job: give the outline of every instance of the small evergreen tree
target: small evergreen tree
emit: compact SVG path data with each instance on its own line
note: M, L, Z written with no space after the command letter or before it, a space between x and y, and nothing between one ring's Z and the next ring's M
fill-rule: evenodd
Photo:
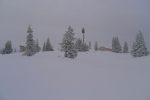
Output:
M78 51L82 51L82 50L83 46L82 48L83 44L82 41L79 37L76 41L75 46Z
M117 53L121 53L122 51L122 47L119 41L118 36L117 38L117 42L116 51Z
M12 45L11 41L7 41L5 45L5 47L2 52L2 54L9 54L13 52Z
M37 38L35 46L36 52L40 52L41 49L38 42L38 40Z
M112 52L115 52L115 48L116 40L115 39L117 38L113 37L112 42Z
M97 40L95 43L94 50L97 51L98 49L98 45Z
M74 39L75 41L74 35L75 35L72 28L71 27L70 25L68 28L68 29L64 35L61 45L62 49L65 53L65 57L71 58L75 58L77 55L77 50L75 48Z
M147 49L145 44L143 35L141 31L140 30L136 37L136 40L133 44L132 50L131 53L133 57L138 57L147 56L149 53Z
M46 51L46 43L44 41L43 47L43 51Z
M80 51L84 52L89 50L89 48L87 44L85 43L83 44L82 40L79 38L78 38L75 44L76 49L79 51Z
M137 57L136 50L137 50L136 46L136 42L133 42L131 53L131 54L133 57Z
M36 53L35 46L35 42L33 38L33 34L32 36L33 31L30 25L29 26L27 32L28 34L26 40L26 48L25 55L30 56L34 55Z
M85 43L81 45L83 46L82 47L81 51L84 52L88 51L89 49L88 45Z
M114 37L112 40L112 51L117 53L121 53L122 49L122 48L119 41L118 37Z
M50 42L50 39L48 38L46 43L45 46L46 51L53 51L53 48Z
M128 46L127 42L124 42L123 53L128 53Z

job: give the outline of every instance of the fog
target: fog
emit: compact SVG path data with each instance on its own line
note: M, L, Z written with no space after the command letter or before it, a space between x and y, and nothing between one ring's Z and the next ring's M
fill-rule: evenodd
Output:
M99 46L104 46L111 47L112 36L118 36L122 44L125 41L129 42L130 46L132 42L133 42L138 31L140 30L143 32L147 46L150 48L150 38L149 40L150 34L150 0L0 0L0 47L2 48L6 40L12 40L14 46L17 47L24 44L26 40L27 30L28 25L31 24L34 31L34 38L39 40L41 46L48 36L49 37L56 50L58 47L58 43L60 43L63 35L70 24L74 29L75 34L76 32L76 37L82 37L81 30L84 26L86 33L85 32L86 42L91 41L93 45L95 41L98 41Z

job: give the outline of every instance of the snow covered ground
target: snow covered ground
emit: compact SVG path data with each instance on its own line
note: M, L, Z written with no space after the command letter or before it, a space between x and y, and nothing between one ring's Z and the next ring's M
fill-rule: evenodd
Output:
M117 54L109 52L96 52L92 51L87 53L79 53L78 57L74 60L65 58L63 57L63 53L55 51L51 52L39 53L31 57L21 56L21 54L0 55L0 100L150 100L150 56L146 57L137 58L133 58L130 54Z

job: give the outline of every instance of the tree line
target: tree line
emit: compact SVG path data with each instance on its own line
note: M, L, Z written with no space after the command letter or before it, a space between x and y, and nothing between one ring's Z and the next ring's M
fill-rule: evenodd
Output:
M69 26L62 39L62 42L60 43L61 49L64 53L64 57L70 58L74 58L77 57L79 51L80 52L85 52L89 51L92 47L91 46L91 42L88 43L88 45L85 41L85 30L83 27L81 31L83 35L82 39L80 38L75 38L75 34L73 28L70 26ZM134 43L133 42L132 50L129 52L129 49L128 44L125 40L123 47L121 45L118 37L113 37L112 40L112 47L111 49L107 48L100 48L104 50L106 49L115 53L131 53L132 56L135 57L139 57L146 56L150 53L149 52L146 46L143 35L141 31L139 31L136 37L136 39ZM20 52L23 52L23 55L26 56L32 56L38 52L42 50L43 52L48 51L54 51L54 49L50 41L50 38L46 38L48 39L44 42L42 49L39 45L38 40L34 40L33 33L33 31L30 25L29 26L27 30L27 34L25 46L20 45ZM15 52L17 51L12 49L12 44L10 40L6 42L4 49L1 50L1 54L12 54L10 53ZM95 42L94 49L96 51L98 51L99 50L98 43L99 42Z

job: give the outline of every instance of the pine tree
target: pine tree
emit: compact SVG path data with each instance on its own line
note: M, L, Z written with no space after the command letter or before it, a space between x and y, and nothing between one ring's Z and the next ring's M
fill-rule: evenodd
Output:
M33 38L33 34L32 36L33 31L30 25L29 26L27 32L28 34L26 40L26 48L25 55L30 56L34 55L36 53L35 46L35 42Z
M12 45L11 41L7 41L5 45L5 47L2 52L2 54L9 54L13 52Z
M112 40L112 52L121 53L122 49L121 45L120 44L118 37L114 37Z
M84 52L89 51L89 47L85 42L82 47L84 48L82 49Z
M83 45L82 41L79 37L76 41L75 46L78 51L82 51Z
M53 51L53 48L50 42L50 39L48 38L46 43L45 46L46 51Z
M126 42L124 42L123 53L128 53L128 43Z
M85 42L84 45L82 41L79 37L76 41L75 46L75 48L79 51L85 52L89 50L89 48L87 44Z
M116 49L118 49L116 51L117 53L121 53L122 52L122 48L118 38L117 36L117 45Z
M74 35L75 35L72 28L71 27L70 25L68 28L68 29L64 35L61 45L62 49L65 53L65 57L71 58L75 58L77 56L77 52L75 48L74 39L75 41Z
M96 40L94 48L96 52L98 49L98 44Z
M35 46L36 52L39 52L41 48L40 47L38 41L38 40L37 38Z
M43 49L41 50L46 51L46 43L44 41L43 48Z
M136 42L133 42L131 53L131 54L133 57L137 57L136 50L137 50L136 46Z
M145 44L143 35L141 31L140 30L136 37L136 40L133 44L132 51L131 52L132 56L137 57L147 56L149 53L147 49Z
M83 43L84 45L85 35L84 37L85 31L85 30L86 29L82 28L83 39Z
M113 37L112 42L112 52L115 52L115 48L116 40L115 39L117 38Z

